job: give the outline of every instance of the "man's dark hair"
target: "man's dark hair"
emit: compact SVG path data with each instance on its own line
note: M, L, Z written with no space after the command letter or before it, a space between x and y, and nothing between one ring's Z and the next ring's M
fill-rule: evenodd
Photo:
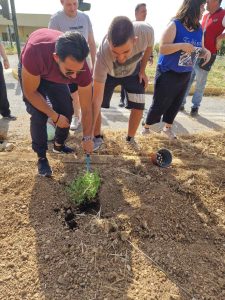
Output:
M76 61L81 62L85 60L89 53L89 48L86 40L80 33L75 31L71 32L72 31L68 31L59 37L56 43L55 47L55 51L56 53L59 57L61 61L64 61L69 56L73 57Z
M115 48L116 47L120 46L126 43L129 39L134 37L134 30L133 25L129 18L125 16L117 16L119 17L115 17L111 23L111 24L108 31L108 39L112 44Z
M206 3L206 0L184 0L183 3L178 11L176 15L173 19L177 19L181 21L181 23L191 30L197 30L200 26L199 17L200 19L200 7L201 5Z
M135 8L135 13L137 13L139 9L143 6L146 7L146 3L139 3L141 4L137 4Z

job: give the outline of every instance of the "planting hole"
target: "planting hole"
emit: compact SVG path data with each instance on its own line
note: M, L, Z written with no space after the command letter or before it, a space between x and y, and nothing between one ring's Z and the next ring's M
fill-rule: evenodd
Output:
M64 217L66 225L72 230L77 228L78 226L76 221L75 220L75 216L71 208L71 207L67 208L64 208L65 217L64 215Z

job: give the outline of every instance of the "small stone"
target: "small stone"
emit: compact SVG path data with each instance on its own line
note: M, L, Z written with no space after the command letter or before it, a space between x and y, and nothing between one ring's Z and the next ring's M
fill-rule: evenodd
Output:
M48 271L46 270L42 270L42 273L45 277L48 273Z
M176 300L180 299L180 296L178 295L172 294L169 296L169 300Z
M47 261L51 258L50 257L49 255L45 255L44 259Z
M6 143L5 147L5 151L8 151L9 152L13 150L14 146L12 143Z
M111 283L115 281L117 278L117 273L115 272L110 272L108 275L108 279L110 283L111 281Z
M122 241L126 241L129 237L129 236L128 232L124 231L121 231L120 233L120 237Z
M59 284L63 284L64 282L64 277L61 275L60 275L57 281Z
M24 252L21 254L21 259L24 261L28 260L29 256L29 254Z
M26 291L22 291L21 294L22 299L23 298L26 297L27 293Z
M148 225L146 220L143 220L141 224L141 227L144 229L149 230Z
M131 267L128 263L126 266L128 271L130 272L131 271Z

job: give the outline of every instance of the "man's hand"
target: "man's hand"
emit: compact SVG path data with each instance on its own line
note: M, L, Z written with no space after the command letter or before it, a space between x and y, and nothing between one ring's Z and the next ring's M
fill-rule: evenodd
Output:
M202 57L204 59L204 63L201 64L201 66L202 66L206 65L209 61L211 57L211 53L208 49L204 48L203 49L203 55L201 55L201 59Z
M4 68L7 69L9 69L10 65L8 59L9 58L4 58L6 59L3 59Z
M61 128L66 128L70 127L70 125L69 121L65 116L60 114L57 121L55 120L52 121L55 123L56 127L57 126Z
M216 43L216 49L219 51L221 48L223 39L221 39L218 37L217 36Z
M152 66L153 64L153 56L150 56L148 62L149 62L149 66Z
M148 78L146 74L141 72L139 72L139 80L141 84L143 80L144 82L144 88L146 89L148 85Z
M188 43L182 43L181 48L181 50L187 53L192 53L193 52L195 48L192 44Z
M82 141L82 143L83 149L86 154L91 154L93 151L93 147L94 145L92 140L87 140L89 141Z

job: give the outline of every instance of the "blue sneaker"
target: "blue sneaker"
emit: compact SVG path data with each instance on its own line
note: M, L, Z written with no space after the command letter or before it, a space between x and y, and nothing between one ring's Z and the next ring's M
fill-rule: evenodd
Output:
M103 136L101 135L98 136L93 138L93 141L94 145L93 150L94 152L100 149L100 148L104 142L103 140Z
M53 151L54 153L61 154L67 154L74 153L74 150L71 148L65 145L61 145L57 146L54 144Z
M38 164L38 173L40 176L47 177L51 177L52 175L52 171L47 158L39 158L38 161L37 166Z

